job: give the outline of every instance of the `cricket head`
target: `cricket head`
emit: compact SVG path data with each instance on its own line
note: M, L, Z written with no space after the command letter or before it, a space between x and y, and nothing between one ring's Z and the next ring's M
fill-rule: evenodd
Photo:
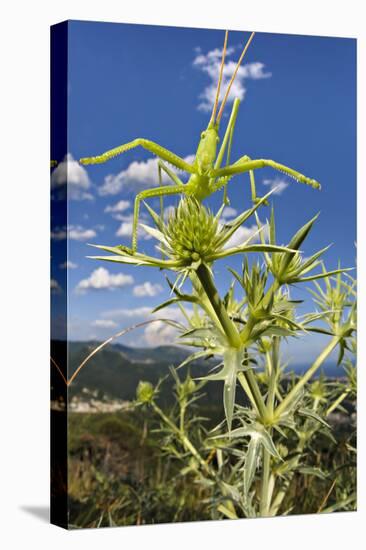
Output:
M226 30L223 48L219 75L214 104L210 120L206 130L201 133L200 141L198 146L195 160L200 174L204 174L213 168L216 159L217 147L219 140L219 128L222 115L233 83L246 52L254 36L254 31L250 36L243 50L232 75L223 98L219 111L217 113L224 68L228 36L228 32Z

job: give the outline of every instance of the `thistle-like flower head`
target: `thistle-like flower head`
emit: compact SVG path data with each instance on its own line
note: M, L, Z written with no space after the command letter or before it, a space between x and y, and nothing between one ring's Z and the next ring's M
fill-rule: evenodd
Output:
M140 224L141 228L154 238L160 242L157 248L162 254L160 258L129 250L124 246L112 246L91 245L108 252L112 252L113 256L99 256L91 258L102 260L128 264L153 266L187 274L190 270L195 270L203 263L209 265L216 260L236 254L251 252L296 252L286 247L262 243L258 244L251 244L255 235L251 235L246 241L239 245L230 247L230 239L237 231L269 197L271 192L257 202L255 206L241 214L229 222L220 222L223 207L215 215L201 203L192 197L183 198L167 222L145 203L156 227Z
M194 198L189 197L182 200L174 211L169 217L167 224L164 227L163 231L167 245L166 253L171 259L175 259L185 265L195 264L197 262L207 262L211 261L213 255L221 251L223 247L218 220L212 213Z

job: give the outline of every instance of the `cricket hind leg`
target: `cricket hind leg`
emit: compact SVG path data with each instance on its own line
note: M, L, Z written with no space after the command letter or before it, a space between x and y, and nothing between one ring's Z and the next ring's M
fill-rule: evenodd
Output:
M98 156L80 158L79 162L84 165L103 163L129 150L140 146L154 154L161 159L184 171L193 174L195 170L194 166L188 163L180 157L167 149L152 141L142 138L138 138L134 140L107 151Z
M233 136L234 128L234 124L233 124L230 129L228 146L226 162L226 166L230 166L230 161L232 145ZM224 185L223 201L225 205L230 205L230 199L229 201L228 194L227 185L228 184Z
M251 196L253 205L258 204L261 200L263 205L267 205L270 203L266 200L262 202L262 198L256 195L256 186L254 172L253 170L249 170L250 183L251 191ZM225 176L227 177L222 177L218 179L214 186L214 191L218 190L224 187L224 193L223 200L226 205L230 204L230 202L227 198L227 184L233 176ZM251 160L249 156L245 156L240 159L246 162ZM229 150L228 152L228 160L229 158Z
M269 159L262 159L248 160L248 156L243 156L232 165L216 170L215 169L210 172L210 177L215 178L221 178L227 176L232 176L246 172L253 171L259 168L270 167L300 182L311 186L316 189L321 189L320 183L315 180L310 178L291 168Z
M262 201L262 204L268 206L269 204L268 200L264 200L264 202L262 197L258 197L256 193L256 186L254 172L253 170L249 170L249 174L251 191L251 197L253 205L257 205L258 203ZM248 156L246 156L246 160L249 161L252 159Z

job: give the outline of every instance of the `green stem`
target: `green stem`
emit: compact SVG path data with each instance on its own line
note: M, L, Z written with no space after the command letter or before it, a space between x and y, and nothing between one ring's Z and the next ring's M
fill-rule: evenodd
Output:
M156 404L154 401L151 404L154 410L161 418L177 435L180 439L183 445L192 455L199 463L202 467L210 476L215 477L215 473L214 472L203 458L198 451L194 446L189 439L164 413Z
M263 456L262 479L261 484L260 507L260 516L265 517L269 515L270 503L271 497L270 492L269 481L271 472L270 469L270 454L267 449L263 446Z
M270 516L275 516L280 508L283 501L289 490L291 482L294 476L294 471L292 471L287 479L283 481L282 488L278 492L275 497L270 508L269 513ZM312 434L307 431L306 427L309 421L306 419L304 427L306 436L301 437L295 450L298 456L293 467L296 468L302 457L306 444L311 440ZM317 404L314 410L316 413Z
M277 380L279 368L278 358L279 354L279 344L280 342L278 337L274 337L272 345L272 355L268 351L266 355L268 368L269 373L270 371L269 386L268 391L267 406L270 419L273 417L275 398L277 387Z
M217 318L225 334L230 345L234 348L239 349L243 348L243 343L238 330L235 324L230 318L220 298L214 283L209 269L205 264L201 264L196 272L198 278L215 312ZM257 408L262 418L266 418L266 407L253 371L250 369L243 373L249 387Z
M185 404L181 404L180 409L180 430L183 434L184 433L184 429L185 415L186 406Z
M154 410L167 425L171 428L173 432L177 434L182 444L192 455L199 463L203 469L212 479L216 480L216 475L213 469L209 465L203 458L183 431L177 427L164 413L153 400L151 404ZM233 518L237 518L235 510L235 507L231 501L225 501L227 506L226 510L228 510ZM228 495L228 491L224 484L219 484L221 490L224 497ZM219 508L217 509L223 513L225 512Z
M205 264L201 264L196 272L199 280L212 306L231 347L240 349L242 346L242 342L238 331L235 325L230 318L220 298L209 270Z
M339 341L340 336L334 336L329 343L320 354L308 370L292 389L278 406L274 413L277 418L285 411L287 407L305 385L320 367L325 360L327 358L337 345Z
M336 409L341 402L348 396L349 392L349 390L346 390L339 396L327 410L326 412L326 416L327 416Z
M239 372L237 376L238 380L242 387L244 391L244 392L248 397L251 403L255 409L257 413L259 412L255 401L251 391L248 383L247 380L242 372Z

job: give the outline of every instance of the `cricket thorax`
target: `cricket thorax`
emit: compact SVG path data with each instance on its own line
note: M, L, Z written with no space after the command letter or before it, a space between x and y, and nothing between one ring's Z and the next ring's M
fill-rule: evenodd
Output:
M190 178L187 187L187 195L190 195L196 198L200 202L211 194L210 185L209 187L210 180L208 176L193 174Z
M198 169L198 173L201 175L205 175L213 168L216 158L217 146L219 139L217 131L215 128L210 128L202 132L200 141L197 150L195 161L195 163Z

